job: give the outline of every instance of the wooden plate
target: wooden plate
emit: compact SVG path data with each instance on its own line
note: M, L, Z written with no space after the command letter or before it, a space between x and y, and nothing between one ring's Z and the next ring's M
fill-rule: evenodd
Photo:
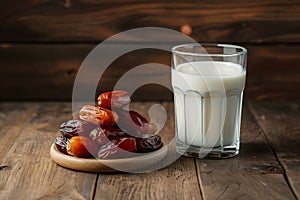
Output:
M167 153L167 147L165 146L158 150L154 152L149 153L139 156L129 158L115 159L109 159L105 160L86 158L79 158L64 154L59 151L56 147L54 143L53 143L50 149L50 155L54 162L63 167L70 169L82 171L93 172L106 172L127 171L132 171L148 167L153 165L157 163L165 157Z

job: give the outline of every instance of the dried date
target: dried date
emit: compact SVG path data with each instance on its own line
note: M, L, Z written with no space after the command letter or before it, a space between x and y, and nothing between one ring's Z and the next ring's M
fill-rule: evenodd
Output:
M60 129L62 136L55 139L55 145L60 152L82 158L96 156L101 159L106 159L128 157L127 152L145 153L157 150L163 146L160 136L154 134L157 130L156 125L150 122L138 112L132 110L128 111L123 109L122 108L130 103L130 98L127 92L120 90L103 93L98 97L98 106L86 105L82 107L78 114L78 119L69 120L61 124Z
M142 115L135 111L129 110L131 111L123 110L118 110L119 120L117 124L121 129L130 135L134 136L135 137L143 137L143 134L153 134L156 132L157 128L155 124L153 123L149 123L147 119L142 116Z
M68 154L78 157L82 158L91 157L94 155L96 155L98 150L98 146L92 141L87 137L83 136L75 136L70 139L67 145L67 150Z
M125 137L127 138L122 138L115 140L111 141L105 145L101 146L98 152L98 157L99 159L103 159L122 158L125 154L126 156L126 152L136 152L137 150L135 138Z
M69 141L68 140L68 139L62 136L58 137L56 137L55 142L56 147L61 153L68 154L67 151L67 146Z
M98 127L94 129L89 133L89 137L94 141L97 142L98 145L103 145L110 141L111 140L115 140L128 136L127 134L120 129L118 128L102 128Z
M136 138L137 152L139 152L143 153L155 151L159 149L163 146L163 144L161 140L160 136L156 135L153 135L147 138Z
M79 118L82 120L84 120L92 123L101 125L109 127L114 125L118 119L119 118L117 114L114 112L110 110L89 105L86 105L82 107L82 108L79 112Z
M126 137L111 141L101 147L100 148L98 152L98 158L103 159L122 158L120 157L126 156L126 152L146 153L155 151L159 149L163 146L160 136L156 135L152 135L151 137L145 138L140 138Z
M127 105L131 102L130 95L129 97L128 92L121 90L114 90L116 91L107 92L103 93L98 96L98 105L103 108L109 109L116 108L121 108Z
M129 113L131 118L135 123L136 124L140 126L141 126L146 123L150 123L149 122L147 119L137 112L132 110L130 110Z
M85 121L79 120L69 120L63 123L62 123L59 130L63 136L70 139L71 138L75 136L82 135L87 135L94 126L91 124Z

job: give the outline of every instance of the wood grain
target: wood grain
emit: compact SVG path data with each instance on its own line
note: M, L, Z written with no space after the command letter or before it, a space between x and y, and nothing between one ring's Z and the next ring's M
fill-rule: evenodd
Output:
M95 199L101 198L102 199L188 199L202 199L199 183L195 166L194 159L182 157L170 165L157 171L140 174L99 174ZM135 110L146 116L151 110L151 106L159 104L165 108L167 112L167 120L164 127L161 132L159 132L166 146L174 137L174 119L173 104L164 102L163 103L157 102L148 102L146 103L136 103L131 106L131 109ZM173 148L169 153L174 154L175 152Z
M18 137L23 125L27 122L28 118L34 117L34 113L31 112L32 108L28 108L28 106L24 106L23 104L16 104L12 105L0 104L0 133L1 137L0 144L0 160L2 160L6 155L14 143L16 138Z
M162 148L156 151L143 155L135 155L129 158L116 159L110 160L100 160L93 158L79 158L62 153L56 148L55 144L52 144L50 150L50 155L53 161L59 165L68 169L71 169L79 171L92 172L113 172L120 171L137 172L142 168L146 168L154 165L164 159L168 151L168 148Z
M235 158L224 160L197 160L197 165L199 169L199 177L204 199L268 199L294 199L294 196L284 178L283 171L272 152L271 148L265 139L262 131L254 119L247 107L244 107L243 114L241 136L241 150L239 155Z
M72 94L73 84L78 70L85 57L93 49L95 45L25 45L3 44L0 47L0 99L70 99ZM249 52L248 60L247 85L246 84L245 97L253 99L273 99L271 98L291 99L300 98L299 86L298 88L300 72L299 68L300 62L299 58L300 46L295 46L277 45L265 46L247 45ZM160 63L169 66L171 58L170 53L159 50L148 49L135 51L122 56L113 62L104 73L99 83L98 92L112 90L118 79L125 73L134 67L142 64L151 63ZM158 85L145 85L136 91L133 97L140 100L172 100L172 93L167 89ZM133 77L126 85L131 85L150 77L154 81L160 81L170 85L170 73L164 73L150 69L141 72ZM123 45L120 43L114 45Z
M299 9L300 5L298 1L277 1L271 0L261 1L257 0L253 1L245 1L231 0L226 2L202 0L198 1L192 0L178 0L172 3L168 0L160 1L149 0L137 1L128 0L124 1L118 0L109 1L81 0L57 0L47 1L25 0L21 2L16 0L3 1L0 10L0 17L1 21L0 34L1 41L101 41L119 32L134 28L140 27L151 26L169 28L179 31L183 25L189 25L192 29L191 36L198 41L214 42L218 41L231 42L300 42L300 14Z
M192 158L182 157L170 165L157 171L139 174L121 173L101 174L84 173L65 169L54 164L49 157L49 148L54 138L57 134L57 127L64 121L71 118L71 103L19 103L21 102L11 103L0 102L0 199L115 199L262 199L295 199L292 190L298 199L299 191L299 126L299 101L293 101L282 103L278 101L252 101L246 100L243 112L241 142L241 152L236 158L222 160L196 160ZM161 104L168 112L166 124L161 134L164 140L170 141L174 136L174 121L173 104L166 102L154 102L140 103L131 104L131 109L147 114L152 105Z
M196 174L195 167L193 159L181 158L179 160L166 168L158 171L141 174L104 174L99 175L95 199L103 198L101 199L202 199L201 196Z
M264 131L266 137L268 141L273 148L280 163L283 167L285 171L288 180L294 192L298 199L300 198L300 153L299 155L300 149L300 124L299 126L300 117L299 113L300 109L299 105L299 101L289 102L291 103L281 102L259 102L253 101L250 105L251 110L254 114L257 121Z
M300 89L295 85L299 85L300 81L299 77L300 77L299 63L298 62L300 54L300 46L283 46L279 45L277 46L247 46L249 55L248 56L247 78L246 93L246 97L256 99L299 99Z
M0 199L60 199L90 199L93 195L94 187L96 179L96 174L83 173L71 171L57 166L51 159L49 155L49 148L55 137L57 130L58 124L67 118L71 117L70 103L60 104L53 104L43 103L39 104L33 103L20 105L16 103L0 105L6 109L1 110L1 116L5 115L5 120L9 119L12 120L9 124L5 124L5 129L7 134L1 130L1 140L0 153L1 166L8 166L0 171Z

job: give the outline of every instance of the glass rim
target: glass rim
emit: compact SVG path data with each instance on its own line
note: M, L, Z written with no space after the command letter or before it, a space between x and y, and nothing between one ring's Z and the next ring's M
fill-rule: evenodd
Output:
M247 49L244 47L236 45L229 44L215 43L187 43L185 44L177 45L173 47L172 48L171 50L173 54L176 54L190 56L206 56L223 57L229 57L233 56L246 55L247 53ZM177 49L181 47L185 47L187 46L192 46L203 47L205 50L205 47L215 47L220 48L224 47L225 48L239 49L242 51L229 54L223 54L207 53L203 53L185 52L177 50Z

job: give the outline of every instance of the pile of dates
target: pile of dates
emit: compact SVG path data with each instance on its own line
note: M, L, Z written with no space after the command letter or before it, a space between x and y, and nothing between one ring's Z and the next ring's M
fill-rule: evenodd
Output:
M59 151L66 154L82 158L94 157L101 159L107 159L127 157L128 152L143 153L151 152L160 149L163 145L160 136L156 135L155 134L157 130L155 124L151 123L139 113L132 110L123 109L132 101L126 91L117 90L110 92L102 93L98 98L98 106L88 105L83 106L79 112L77 119L73 119L62 123L59 130L62 136L56 138L55 141L56 146Z

